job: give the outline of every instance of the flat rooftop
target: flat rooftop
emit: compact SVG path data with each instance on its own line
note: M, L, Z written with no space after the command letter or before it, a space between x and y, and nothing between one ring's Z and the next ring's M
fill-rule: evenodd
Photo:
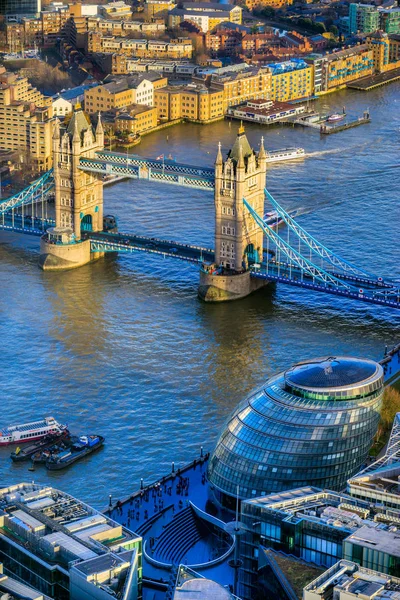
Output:
M380 552L389 554L393 556L400 557L400 533L397 528L373 527L364 526L359 529L346 538L345 542L350 542L359 546Z
M121 551L134 540L140 541L140 537L125 528L111 518L105 516L76 498L49 486L43 486L32 483L24 483L0 489L0 536L12 541L43 560L67 568L71 561L86 561Z

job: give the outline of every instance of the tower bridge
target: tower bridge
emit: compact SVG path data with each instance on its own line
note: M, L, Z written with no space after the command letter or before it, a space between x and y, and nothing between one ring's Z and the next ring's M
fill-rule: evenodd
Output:
M53 138L53 169L44 174L21 192L0 201L0 230L40 236L40 266L45 270L59 271L79 267L110 252L139 255L146 253L200 265L199 296L207 302L226 301L244 297L269 283L274 282L394 308L400 308L400 287L395 281L371 274L342 258L304 230L279 204L265 188L267 155L262 140L258 153L251 148L242 126L225 160L219 144L214 169L179 163L173 160L147 158L104 150L104 134L100 116L95 131L83 111L77 107L67 127L62 127L56 122ZM103 219L103 177L112 174L207 191L213 190L215 203L215 249L117 231L116 224L111 218ZM270 203L286 226L284 237L264 220L265 198ZM54 196L55 219L48 218L47 199Z

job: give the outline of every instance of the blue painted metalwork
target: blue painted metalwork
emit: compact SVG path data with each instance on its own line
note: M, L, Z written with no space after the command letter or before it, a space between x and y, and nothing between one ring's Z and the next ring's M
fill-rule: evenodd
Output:
M343 259L320 243L312 236L303 229L283 208L265 188L265 194L275 209L282 218L286 224L296 235L303 242L315 253L325 260L326 259L336 268L342 269L346 273L350 273L357 276L373 278L373 277L363 270L355 266Z
M265 279L290 285L342 296L367 302L396 308L400 308L400 289L396 284L368 275L364 277L352 275L357 269L326 248L296 224L279 205L275 200L273 204L282 216L289 226L289 230L293 231L297 239L305 243L310 252L310 258L306 258L289 243L289 234L287 242L273 229L267 225L247 201L243 199L244 204L258 225L263 231L269 240L275 244L277 251L272 258L261 264L250 268L252 277ZM287 263L276 259L277 255L281 256L281 252L286 257ZM323 258L328 263L328 267L334 267L334 271L327 270ZM322 266L318 265L313 261L322 259Z
M32 217L17 213L17 214L12 210L7 213L0 214L0 230L8 231L18 233L22 233L37 236L41 236L50 227L55 227L55 220L42 218L38 217L34 217L32 222Z
M80 158L80 168L86 171L101 173L105 175L117 175L135 179L143 179L154 182L159 182L186 187L211 191L214 189L214 173L213 169L205 168L200 168L189 165L185 165L169 160L164 161L153 159L140 158L135 156L108 152L99 152L94 159L84 158Z
M0 201L0 214L2 214L26 204L31 204L32 202L36 202L42 198L42 195L47 195L51 190L54 185L53 173L53 169L50 169L26 188L20 192Z
M123 233L90 232L82 235L82 239L90 239L92 252L122 252L126 253L141 252L145 252L151 254L160 255L192 263L199 264L206 262L214 262L215 255L214 250L194 245L184 244L178 242Z

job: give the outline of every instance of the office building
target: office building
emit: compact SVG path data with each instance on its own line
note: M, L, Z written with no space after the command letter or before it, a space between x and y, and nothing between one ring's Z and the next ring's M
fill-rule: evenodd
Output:
M0 15L3 15L7 17L14 17L18 18L21 17L36 16L40 14L41 8L41 0L0 0Z
M383 368L373 361L348 357L328 357L303 362L267 380L264 385L239 404L224 427L210 460L208 468L208 478L213 499L221 505L234 510L237 492L241 499L264 496L273 492L279 492L307 485L338 490L343 489L348 478L356 473L365 461L378 426L383 390Z
M327 600L331 598L335 598L335 600L397 600L400 596L400 579L382 572L369 569L360 566L354 562L346 560L341 560L305 586L303 590L303 600Z
M48 486L43 486L32 483L21 483L0 490L1 509L0 514L0 560L7 571L46 595L57 600L110 600L120 597L129 600L137 600L141 593L142 563L141 538L72 496Z

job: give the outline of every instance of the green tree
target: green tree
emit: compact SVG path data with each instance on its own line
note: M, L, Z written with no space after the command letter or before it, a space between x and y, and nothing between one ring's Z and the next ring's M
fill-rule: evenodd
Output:
M396 413L400 412L400 393L394 388L390 386L386 387L384 392L382 405L381 412L381 416L377 434L377 439L388 434L391 429L393 422Z

